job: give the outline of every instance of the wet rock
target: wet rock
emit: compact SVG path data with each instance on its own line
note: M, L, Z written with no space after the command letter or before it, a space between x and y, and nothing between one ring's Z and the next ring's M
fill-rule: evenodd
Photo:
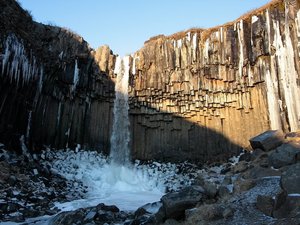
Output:
M202 200L203 196L203 193L206 191L200 186L192 186L185 188L178 192L166 194L161 199L163 206L162 206L165 212L165 216L166 218L170 218L179 219L184 217L184 213L186 209L189 209L193 207Z
M299 225L300 223L300 218L286 218L284 219L280 219L275 222L274 225Z
M205 195L206 195L211 198L214 198L216 195L218 191L218 189L217 185L213 182L210 181L206 179L201 176L198 176L195 180L195 185L199 185L199 186L203 187L203 188L205 191Z
M269 151L273 149L274 149L282 144L284 140L284 135L282 131L276 130L269 130L259 135L254 137L249 140L251 145L253 149L259 148L265 151Z
M262 150L263 149L257 148L253 150L251 154L251 159L252 161L260 157L262 157L260 156L266 153Z
M226 207L223 211L222 215L224 219L226 219L234 216L234 209L233 209L230 207Z
M51 218L50 224L53 225L69 225L76 224L80 221L84 221L83 220L85 216L85 210L81 209L80 210L65 212L63 212L57 215L52 219Z
M162 224L165 225L178 225L181 224L177 221L173 219L168 219Z
M230 197L232 193L233 185L225 185L227 186L221 185L219 188L218 192L218 196L221 198L225 199Z
M274 210L273 216L277 218L283 218L296 217L300 218L300 195L291 195L287 196L285 201L284 204L282 204L280 208L275 211Z
M288 143L280 146L274 151L270 154L268 159L269 163L269 165L275 168L281 168L281 167L293 164L297 162L297 160L300 160L300 144L298 145Z
M118 207L114 205L106 205L102 203L101 203L96 206L97 210L101 210L106 211L114 212L116 213L120 211Z
M298 163L287 167L287 170L284 172L283 173L281 177L281 185L284 190L289 194L293 194L297 193L300 194L300 163Z
M0 212L4 214L15 212L19 210L19 209L23 207L20 204L11 202L7 202L9 203L0 203Z
M243 161L250 162L252 159L253 154L251 152L247 151L245 152L243 153L245 154L241 154L241 156L239 158L239 162Z
M234 166L233 167L232 169L233 173L240 173L246 171L249 167L249 166L248 162L244 161L242 161L238 163Z
M246 179L256 179L266 177L277 176L281 176L281 171L272 169L271 168L267 168L259 166L254 166L254 167L250 169L242 174L242 177Z
M136 219L137 218L138 218L145 214L154 214L158 212L162 205L162 203L160 202L153 202L155 203L151 203L145 204L146 205L140 207L136 210L134 214Z
M242 192L247 191L252 188L256 185L256 180L252 179L247 179L239 178L241 179L237 179L234 183L234 192L238 193Z
M219 219L232 217L234 214L234 210L229 207L225 207L224 205L218 204L204 204L206 205L201 205L200 207L190 210L187 211L186 214L187 221L190 223L199 224L205 223L205 221L210 221L219 220Z
M103 224L107 223L110 224L123 223L126 219L132 217L124 212L119 211L118 207L113 206L109 206L102 204L97 205L99 206L75 210L76 211L63 212L57 215L52 219L51 220L50 224L54 225L85 224Z
M257 200L256 207L266 215L268 216L272 216L273 211L274 207L274 199L270 196L266 196L258 195Z

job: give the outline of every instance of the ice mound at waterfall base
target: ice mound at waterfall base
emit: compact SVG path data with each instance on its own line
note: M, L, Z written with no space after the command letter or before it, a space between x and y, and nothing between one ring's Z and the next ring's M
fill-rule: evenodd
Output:
M127 211L133 211L145 204L155 202L160 200L161 196L165 193L166 189L171 190L176 190L191 183L190 175L186 174L178 173L179 170L178 165L170 163L163 164L155 162L147 164L142 164L137 160L132 166L122 166L109 163L109 160L104 156L96 152L86 151L78 151L78 149L74 151L70 150L66 151L46 151L41 155L45 162L52 171L61 175L70 181L70 192L78 191L82 193L82 198L63 203L57 203L56 206L64 211L73 210L84 207L94 206L100 203L111 205L115 205L122 210Z

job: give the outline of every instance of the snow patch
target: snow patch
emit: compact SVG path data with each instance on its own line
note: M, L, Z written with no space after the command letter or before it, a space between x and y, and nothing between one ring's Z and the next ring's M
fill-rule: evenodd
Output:
M257 22L259 19L255 14L253 17L252 15L251 22L252 24Z

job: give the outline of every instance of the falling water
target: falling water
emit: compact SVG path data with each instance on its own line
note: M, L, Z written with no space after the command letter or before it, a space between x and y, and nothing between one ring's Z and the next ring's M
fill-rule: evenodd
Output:
M114 116L113 123L113 127L111 139L111 148L110 155L112 163L120 165L128 165L130 161L130 152L128 144L130 139L129 132L129 122L128 111L129 107L128 102L128 91L129 69L129 56L125 56L122 60L119 56L117 59L115 68L114 72L117 74L117 78L115 86L115 90L116 96L114 103L114 107L113 112Z

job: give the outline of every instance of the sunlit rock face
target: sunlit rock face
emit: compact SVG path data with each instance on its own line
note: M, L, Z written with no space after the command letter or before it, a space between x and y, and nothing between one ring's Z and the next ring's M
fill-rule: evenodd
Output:
M193 29L168 36L161 35L146 41L144 47L129 57L129 100L130 140L129 145L133 158L154 159L180 161L188 159L200 161L213 160L225 157L247 146L250 138L268 129L280 129L284 131L300 129L300 93L299 68L300 6L298 1L274 1L262 8L247 14L233 22L211 29ZM23 134L32 149L38 150L43 144L58 148L73 147L80 144L89 148L99 149L107 153L110 149L115 93L115 83L117 75L114 71L117 58L107 46L103 46L95 51L79 36L63 28L36 23L12 0L0 0L0 54L0 141L13 146Z
M299 19L300 14L298 1L273 1L268 5L241 17L235 21L222 26L206 30L194 29L168 36L161 35L153 38L146 42L143 48L133 55L134 64L131 81L131 108L133 136L136 136L133 143L133 151L137 157L146 158L158 157L175 158L175 155L195 159L211 158L247 145L249 138L261 132L269 129L296 130L300 128L300 109L299 44Z

